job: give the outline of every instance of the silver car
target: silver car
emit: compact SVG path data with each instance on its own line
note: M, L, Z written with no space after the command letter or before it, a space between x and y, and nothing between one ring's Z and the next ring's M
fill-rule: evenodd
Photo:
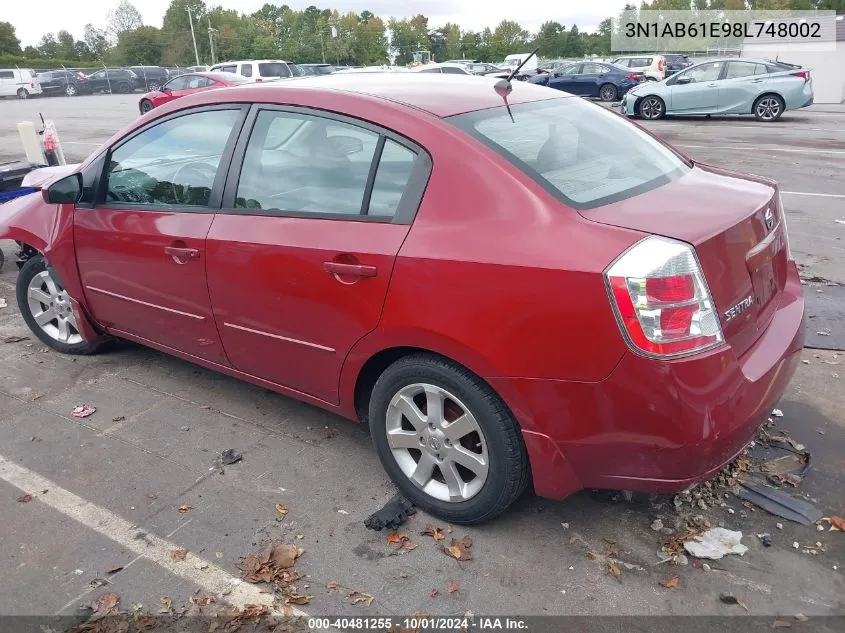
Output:
M774 122L786 111L805 107L813 103L813 91L810 70L775 60L735 59L713 60L692 66L660 82L648 82L635 87L626 93L620 105L622 114L649 119L659 119L666 115L753 114L758 121Z

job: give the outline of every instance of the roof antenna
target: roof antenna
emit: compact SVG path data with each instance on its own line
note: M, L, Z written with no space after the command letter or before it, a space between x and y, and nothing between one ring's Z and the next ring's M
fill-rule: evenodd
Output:
M512 92L512 86L511 81L518 72L528 61L528 60L538 52L539 48L536 48L513 70L507 78L499 79L494 86L495 91L502 97L504 101L512 122L515 123L514 118L507 100L508 95Z

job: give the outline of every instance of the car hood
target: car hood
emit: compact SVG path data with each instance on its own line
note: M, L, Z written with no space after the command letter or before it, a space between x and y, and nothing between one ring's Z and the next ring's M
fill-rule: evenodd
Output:
M29 187L44 188L64 177L73 173L79 168L80 163L38 168L26 174L21 184L22 187Z

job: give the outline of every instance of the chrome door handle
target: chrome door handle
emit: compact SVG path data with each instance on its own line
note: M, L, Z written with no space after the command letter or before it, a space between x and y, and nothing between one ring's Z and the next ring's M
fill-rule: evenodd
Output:
M200 253L198 249L185 247L165 246L164 249L164 253L172 258L175 263L182 264L186 263L187 260L196 259L200 258Z
M331 261L323 262L323 268L325 272L336 274L364 277L375 277L377 274L377 269L375 266L358 264L348 264Z
M708 87L718 87L718 84L714 83L711 83L706 86Z

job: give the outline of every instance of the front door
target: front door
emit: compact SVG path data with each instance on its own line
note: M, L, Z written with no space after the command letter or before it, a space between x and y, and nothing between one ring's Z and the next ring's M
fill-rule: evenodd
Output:
M220 214L216 215L207 239L208 282L216 321L228 357L235 368L336 404L342 363L352 346L378 324L395 260L421 198L431 164L425 151L390 133L367 127L355 120L316 111L267 107L255 111L251 135L243 137L234 156L243 158L240 167L233 161Z
M682 113L686 112L705 113L717 111L719 100L719 78L722 72L723 62L708 62L691 68L685 72L677 74L671 85L670 92L671 105L669 107L673 113Z
M206 280L206 238L222 191L227 163L243 118L243 109L237 106L199 110L154 123L109 150L99 189L101 200L90 208L78 207L74 214L74 239L79 270L87 302L95 319L112 331L134 335L211 361L226 362L212 314Z
M549 80L548 86L552 88L575 94L577 87L577 79L584 64L578 63L564 68L562 71L553 73Z

